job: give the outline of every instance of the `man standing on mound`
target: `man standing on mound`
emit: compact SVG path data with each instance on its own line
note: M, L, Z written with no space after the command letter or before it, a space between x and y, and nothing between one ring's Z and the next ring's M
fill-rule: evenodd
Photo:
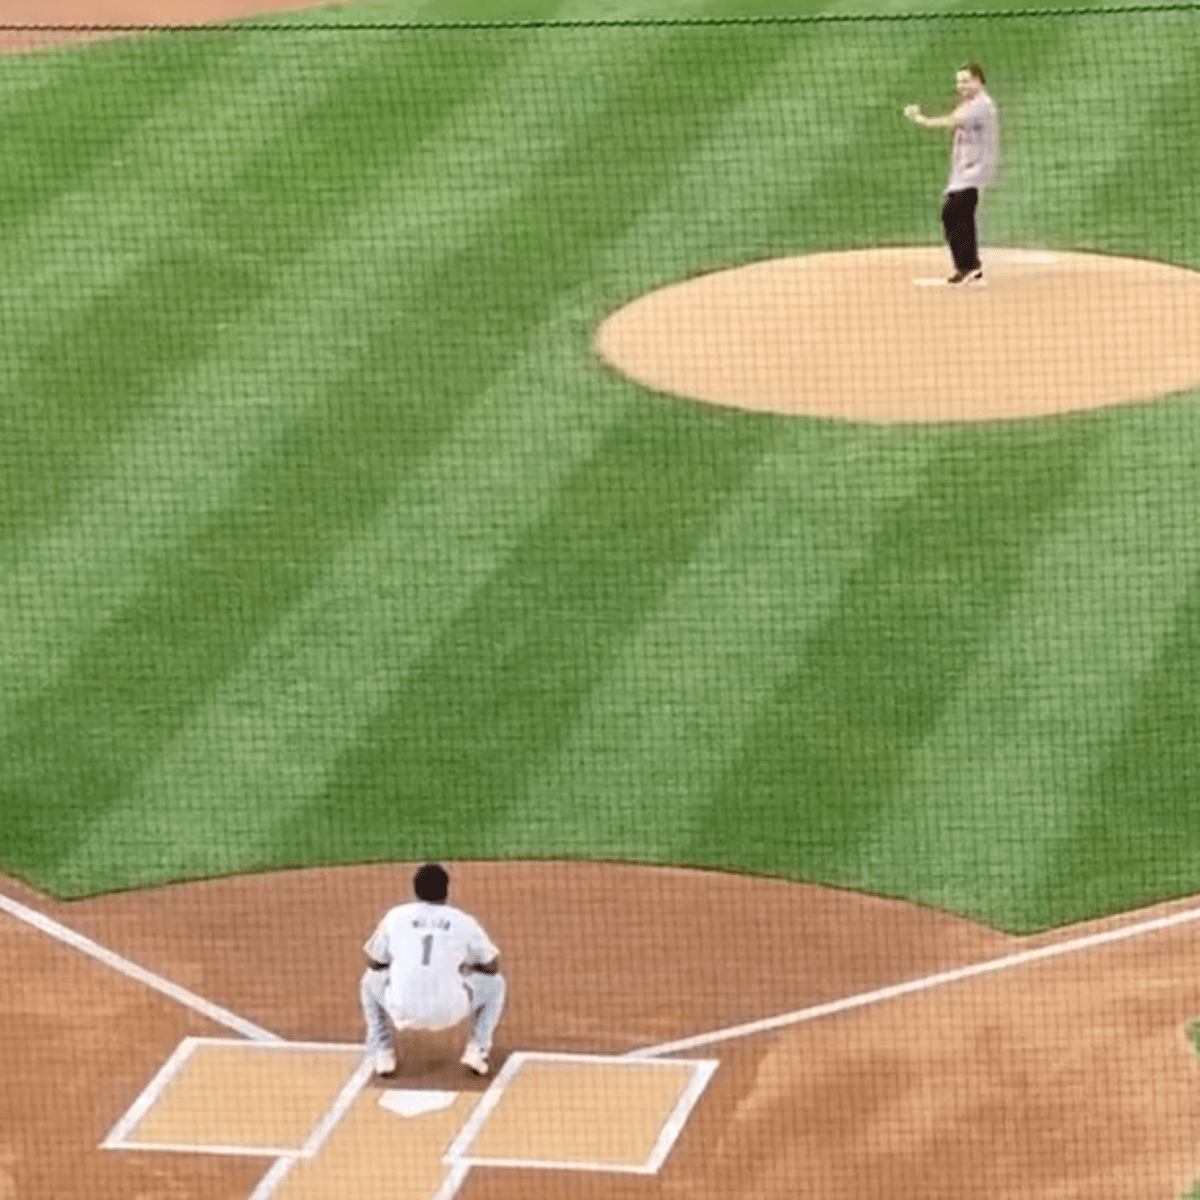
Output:
M415 901L390 909L364 947L369 965L361 980L360 995L367 1028L367 1045L377 1076L391 1076L397 1068L392 1029L435 1031L454 1027L471 1015L474 1029L460 1061L476 1075L487 1076L492 1039L502 1013L506 996L506 981L499 973L499 952L475 918L448 904L449 882L446 871L437 864L425 864L415 873L414 882Z
M945 190L941 214L944 231L954 259L955 272L947 281L951 286L983 282L983 269L979 258L976 213L980 191L993 181L998 159L998 122L996 105L985 89L984 69L976 63L966 63L956 72L956 89L961 101L949 116L932 118L923 116L918 105L909 105L904 109L905 116L918 125L930 129L954 128L950 178Z

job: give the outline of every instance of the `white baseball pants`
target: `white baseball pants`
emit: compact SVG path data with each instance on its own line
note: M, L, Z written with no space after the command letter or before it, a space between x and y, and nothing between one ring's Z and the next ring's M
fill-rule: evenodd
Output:
M504 976L472 972L464 977L464 987L470 999L470 1012L473 1022L471 1039L485 1054L490 1052L495 1031L502 1015L506 999L507 987ZM386 1005L388 971L366 969L360 983L360 997L367 1030L366 1044L368 1053L372 1054L393 1048L394 1025Z

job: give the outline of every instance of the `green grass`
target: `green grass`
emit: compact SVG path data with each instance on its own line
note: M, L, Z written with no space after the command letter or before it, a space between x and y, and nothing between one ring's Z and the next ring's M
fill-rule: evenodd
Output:
M899 118L904 102L937 103L967 48L992 68L1010 160L983 218L990 242L1132 252L1200 266L1194 112L1200 111L1200 26L1194 16L594 30L178 32L0 63L0 109L11 138L0 380L0 862L61 895L293 863L448 857L576 856L694 864L824 881L933 903L1012 929L1036 928L1195 889L1197 830L1189 736L1200 674L1197 611L1200 421L1195 394L1156 406L1005 426L883 429L719 412L648 395L597 365L588 345L597 320L627 297L712 266L829 247L934 242L947 145Z
M923 14L944 12L999 12L1104 8L1102 0L1067 0L1039 3L1028 0L925 0L919 3L901 3L897 0L667 0L352 0L346 3L328 3L285 13L270 13L249 18L255 24L317 24L449 22L659 20L671 21L740 18L756 19L821 14L837 16ZM1166 0L1127 0L1121 6L1128 9L1160 7Z

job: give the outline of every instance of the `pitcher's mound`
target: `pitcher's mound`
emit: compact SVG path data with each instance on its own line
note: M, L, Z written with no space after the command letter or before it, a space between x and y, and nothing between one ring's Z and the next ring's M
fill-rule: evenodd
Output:
M1200 272L1153 261L1092 254L993 249L982 251L986 286L927 286L951 273L946 249L927 247L838 252L767 261L707 274L651 292L607 317L594 340L598 355L627 376L653 390L728 407L875 422L973 421L1030 417L1151 399L1200 385Z

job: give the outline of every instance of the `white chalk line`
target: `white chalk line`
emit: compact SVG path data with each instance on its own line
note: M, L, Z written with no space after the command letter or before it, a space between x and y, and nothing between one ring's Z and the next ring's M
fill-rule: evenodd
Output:
M1098 948L1200 920L1200 907L1016 953L771 1017L631 1051L619 1057L630 1060L652 1059L773 1031L988 975L1013 970L1028 964ZM0 910L48 935L255 1042L284 1042L283 1038L208 1001L16 901L0 893ZM277 1159L248 1200L267 1200L276 1190L298 1160L294 1155ZM447 1154L448 1174L432 1200L452 1200L465 1182L472 1164ZM180 1064L178 1060L163 1065L163 1085ZM353 1079L346 1093L363 1086L358 1077ZM323 1132L327 1136L337 1122L335 1118Z
M0 893L0 910L101 963L122 975L152 989L216 1023L232 1030L251 1041L262 1042L275 1042L283 1040L278 1035L212 1002L150 970L106 948L93 940Z
M559 1052L514 1051L443 1155L443 1162L449 1171L440 1188L429 1200L453 1200L473 1168L481 1167L631 1174L646 1176L658 1173L682 1131L692 1111L719 1066L716 1060L685 1060L681 1062L640 1062L625 1056L594 1055ZM521 1070L530 1062L545 1063L585 1064L687 1068L690 1076L665 1118L649 1154L643 1162L623 1164L605 1161L524 1159L472 1155L471 1148Z
M458 1133L444 1153L443 1162L453 1173L462 1165L471 1166L466 1153L499 1103L527 1058L528 1054L518 1051L511 1054ZM438 1194L439 1198L446 1189L445 1183Z
M878 1004L991 974L1014 970L1029 964L1109 945L1200 920L1200 907L1098 933L1079 937L963 967L941 972L791 1012L629 1052L625 1057L633 1059L655 1058L749 1037Z
M471 1170L471 1164L459 1161L450 1168L442 1184L429 1200L453 1200L464 1185Z
M171 1083L199 1045L198 1038L186 1037L179 1044L147 1087L101 1143L101 1148L114 1149L129 1147L128 1137L162 1095L167 1086Z
M314 1158L336 1127L354 1104L373 1076L373 1065L370 1059L364 1059L359 1065L341 1090L330 1108L318 1123L300 1151L300 1156L306 1158Z
M682 1132L690 1116L719 1066L719 1062L712 1060L693 1062L692 1077L678 1099L662 1128L646 1164L648 1171L658 1173Z
M141 1142L129 1140L135 1130L197 1050L207 1046L233 1046L245 1051L284 1053L297 1051L311 1053L332 1052L362 1057L362 1047L357 1044L317 1042L251 1042L205 1037L185 1037L155 1077L101 1144L102 1149L151 1151L214 1155L223 1157L244 1156L276 1159L271 1167L259 1182L248 1200L269 1200L297 1162L315 1158L333 1131L356 1101L371 1077L372 1065L370 1059L362 1058L301 1146L227 1145L209 1143Z
M250 1157L260 1159L301 1159L305 1157L289 1147L222 1144L218 1143L164 1142L127 1142L113 1145L102 1145L101 1149L114 1149L126 1151L158 1153L168 1152L195 1155L209 1155L222 1158L239 1157Z
M304 1045L290 1043L278 1035L202 997L10 897L0 894L0 910L75 950L257 1044L282 1049ZM279 1156L251 1194L250 1200L267 1200L278 1189L298 1159L315 1154L352 1105L371 1075L370 1064L365 1062L356 1070L320 1122L301 1152L287 1152ZM218 1039L187 1037L182 1041L135 1104L101 1144L102 1149L142 1149L126 1139L198 1046ZM337 1043L320 1043L318 1049L349 1049ZM173 1149L164 1145L144 1149Z
M288 1153L278 1158L250 1195L247 1200L270 1200L299 1162L313 1159L362 1094L373 1074L372 1062L365 1058L352 1074L299 1151ZM340 1048L328 1043L323 1048L331 1049ZM343 1045L342 1049L358 1048Z
M277 1159L270 1169L255 1188L247 1200L266 1200L273 1195L286 1178L297 1161L294 1155Z

